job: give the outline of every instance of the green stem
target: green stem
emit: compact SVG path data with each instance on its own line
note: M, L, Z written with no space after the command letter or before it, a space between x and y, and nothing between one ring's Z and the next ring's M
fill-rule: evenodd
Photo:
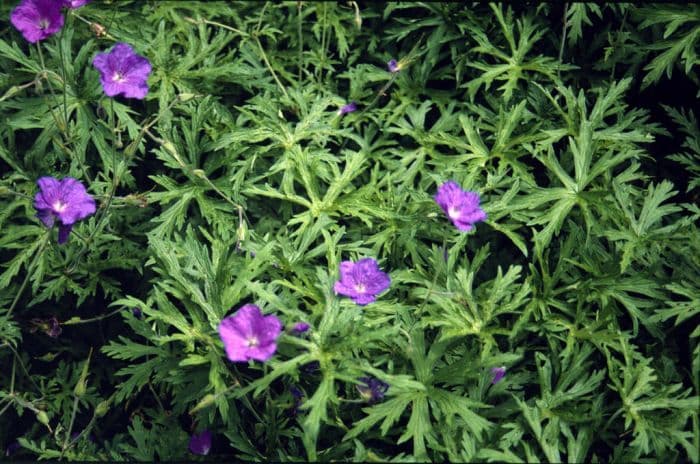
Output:
M7 313L7 317L9 317L15 308L30 279L33 272L35 266L45 247L48 242L48 238L50 233L50 228L44 235L36 253L35 254L33 259L27 269L27 273L24 280L21 285Z
M298 0L297 4L298 20L298 40L299 44L298 59L298 79L300 83L303 76L303 44L302 25L302 21L301 10L302 2Z
M37 42L37 48L43 75L46 79L47 84L50 92L54 101L57 101L56 96L51 81L48 76L48 71L46 67L41 46L41 44ZM56 115L53 107L51 104L47 104L52 115L59 129L65 138L65 122L61 123L60 119Z
M110 317L119 313L124 310L124 308L120 308L116 310L109 313L105 315L94 317L93 318L76 320L75 321L69 320L61 324L65 326L70 325L75 325L89 323L101 320Z

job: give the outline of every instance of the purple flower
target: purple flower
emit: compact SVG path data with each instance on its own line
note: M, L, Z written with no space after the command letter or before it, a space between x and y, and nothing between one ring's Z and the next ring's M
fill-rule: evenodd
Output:
M293 334L298 336L302 335L309 330L310 326L308 323L304 322L296 322L292 328L292 332Z
M463 191L457 183L453 181L447 181L438 188L438 192L434 198L437 203L447 215L454 225L461 231L470 231L473 227L474 223L485 220L488 216L479 206L480 199L478 193L469 191Z
M396 59L392 59L387 63L387 67L390 73L395 73L399 72L401 68L399 64Z
M11 13L10 18L12 23L22 34L25 39L30 43L34 43L47 38L59 31L64 23L64 18L61 12L62 3L57 0L23 0Z
M362 397L371 404L381 401L389 387L388 384L378 379L370 377L362 377L358 379L366 385L357 385L357 388Z
M109 53L98 53L92 63L101 74L100 81L106 95L112 97L120 94L127 98L144 99L148 91L147 79L152 69L149 60L135 53L132 47L125 43L117 43Z
M338 111L338 116L342 116L346 114L351 113L357 110L357 103L353 101L353 102L350 103L342 106Z
M294 404L293 407L288 410L289 416L294 417L301 411L301 405L303 402L304 393L300 389L295 386L291 386L289 390L292 396Z
M364 258L355 263L351 261L343 261L340 265L340 279L335 283L334 288L335 293L348 296L356 303L360 305L365 305L375 301L376 295L387 289L390 285L390 277L379 269L377 261L371 258Z
M18 441L14 441L7 446L5 454L7 457L11 456L18 451L21 447L21 446Z
M66 242L74 223L89 216L96 211L96 205L94 200L87 192L85 188L78 180L69 177L59 180L52 177L42 177L37 182L40 190L34 198L34 206L38 213L38 218L49 228L53 226L55 219L59 220L58 244L62 244Z
M76 9L81 7L85 5L91 1L92 0L63 0L63 2L64 6L72 9Z
M189 450L194 454L203 455L207 455L211 449L212 441L212 436L211 432L206 429L199 434L193 434L190 439L189 444Z
M506 373L506 368L505 366L501 366L499 367L495 367L491 368L491 373L493 376L491 383L495 385L503 379Z
M140 308L138 307L132 309L132 314L135 318L140 319L142 319L143 315L143 314Z
M246 304L237 311L235 315L227 317L221 321L218 329L225 348L228 359L234 362L245 362L252 360L266 361L272 357L277 347L276 341L282 330L282 323L275 315L263 316L258 305Z

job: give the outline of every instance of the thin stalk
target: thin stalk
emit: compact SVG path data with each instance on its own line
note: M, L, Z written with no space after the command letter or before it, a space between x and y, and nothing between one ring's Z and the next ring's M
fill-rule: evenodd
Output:
M259 39L257 35L254 38L257 44L262 57L268 69L271 73L275 81L285 96L289 99L289 96L283 84L282 84L270 63Z
M110 317L124 310L124 308L120 308L116 310L109 313L105 315L95 317L87 319L83 319L74 321L69 320L61 324L64 325L76 325L94 322Z
M46 81L53 99L55 102L57 99L51 81L48 77L48 71L46 67L44 58L40 43L37 43L37 48L41 66L42 68L42 74L46 77ZM53 106L50 104L48 104L49 109L54 119L57 124L59 129L65 138L65 122L61 123L60 119L55 114Z
M300 84L302 79L303 65L303 42L302 25L302 21L301 10L302 2L299 0L297 3L298 22L297 26L299 48L298 55L298 80Z
M63 459L63 456L68 447L70 443L70 439L71 433L73 428L79 402L78 396L74 396L74 400L72 412L71 417L66 435L59 459Z
M558 60L560 64L562 63L564 48L565 43L567 34L567 28L568 24L567 19L568 7L568 3L564 3L563 24L562 36L559 53ZM557 72L558 78L560 73L560 69L558 69Z
M7 313L7 317L9 317L15 308L19 300L29 281L35 266L45 247L48 242L49 232L50 234L50 228L44 235L37 251L35 254L33 259L27 269L27 274L18 291Z

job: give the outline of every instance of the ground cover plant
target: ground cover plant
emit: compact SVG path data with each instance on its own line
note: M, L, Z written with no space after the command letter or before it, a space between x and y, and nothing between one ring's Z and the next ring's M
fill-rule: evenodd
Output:
M697 51L700 40L700 7L689 4L537 4L441 3L19 0L0 5L0 443L6 459L127 460L423 461L518 462L699 462L700 283L700 132L693 106L700 94Z

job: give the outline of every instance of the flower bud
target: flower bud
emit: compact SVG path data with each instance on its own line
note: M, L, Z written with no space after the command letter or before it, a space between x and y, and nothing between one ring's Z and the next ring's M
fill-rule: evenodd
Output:
M109 410L109 401L105 400L98 404L95 410L94 415L96 418L100 418L104 416Z
M214 403L215 399L215 395L211 394L206 394L200 401L196 406L189 411L190 416L200 410L210 406L210 405Z
M49 419L45 411L43 411L39 410L36 414L37 420L44 425L48 426L49 422Z

